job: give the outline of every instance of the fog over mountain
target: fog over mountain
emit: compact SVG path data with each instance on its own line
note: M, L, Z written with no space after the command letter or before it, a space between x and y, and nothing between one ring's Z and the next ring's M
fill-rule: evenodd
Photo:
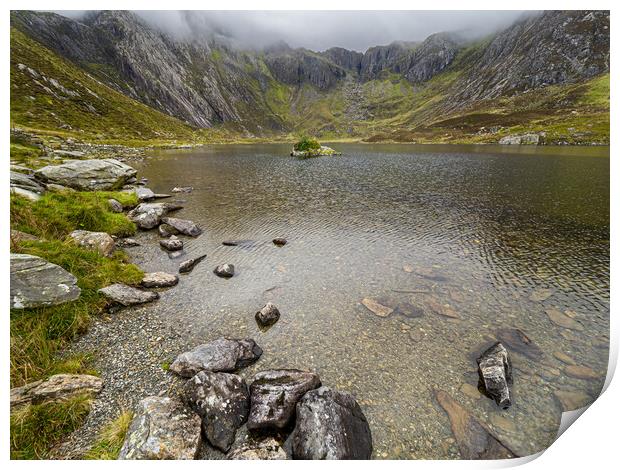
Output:
M508 26L527 12L520 11L155 11L135 11L149 24L178 39L191 39L214 35L226 37L241 47L254 48L263 47L279 41L284 41L292 47L303 47L313 50L320 51L336 46L363 52L372 46L388 44L394 41L421 41L435 32L454 31L472 38L483 36ZM83 11L56 11L64 16L79 19L89 12Z

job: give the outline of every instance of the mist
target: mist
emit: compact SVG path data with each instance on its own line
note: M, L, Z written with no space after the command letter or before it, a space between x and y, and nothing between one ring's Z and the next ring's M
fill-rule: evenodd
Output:
M224 38L243 48L260 48L283 40L292 47L304 47L318 52L336 46L363 52L371 46L388 44L394 41L420 41L437 32L458 32L471 39L484 36L506 27L525 14L523 11L323 11L135 11L144 21L178 40L200 39L215 36ZM78 19L84 15L86 11L56 11L62 15Z

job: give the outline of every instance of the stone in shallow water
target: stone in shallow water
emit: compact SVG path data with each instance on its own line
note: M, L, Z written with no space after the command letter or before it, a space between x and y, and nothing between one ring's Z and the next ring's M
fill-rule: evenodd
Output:
M370 298L364 298L361 302L366 308L376 315L380 317L386 317L390 315L393 311L393 309L387 306L383 305L375 300Z
M468 460L487 460L514 458L518 456L509 449L495 437L484 427L467 411L463 408L447 393L441 390L435 390L435 397L441 406L446 412L450 421L452 431L460 451L461 458Z
M543 351L524 333L521 330L513 328L504 328L497 331L497 339L511 351L518 353L532 360L537 361L541 359L544 355Z
M147 397L140 402L136 410L118 458L122 460L187 460L195 458L199 450L201 442L201 418L192 411L185 408L181 403L166 397Z
M589 367L576 365L567 365L564 369L565 373L571 377L580 379L589 380L600 378L600 374Z
M234 265L230 264L226 264L218 265L213 271L217 276L225 278L230 278L234 276Z
M179 231L170 225L165 223L163 223L159 225L158 230L160 236L165 238L169 237L173 235L178 235Z
M149 200L155 198L155 194L151 189L144 187L138 187L135 189L135 193L137 197L140 201L144 201Z
M161 221L175 228L179 233L190 236L195 237L199 236L203 231L193 222L189 220L182 219L170 217L165 217Z
M114 159L93 159L91 160L69 160L59 165L52 165L41 168L35 172L35 177L40 180L47 183L54 183L70 187L78 190L93 191L109 190L121 187L136 175L137 171L131 167Z
M495 400L498 405L506 410L511 404L511 396L509 386L512 382L512 368L508 353L504 346L498 342L485 351L478 360L479 372L484 384L486 392L489 396Z
M210 444L224 452L228 451L235 438L236 430L247 420L250 404L249 392L244 379L234 374L201 371L188 381L183 388L185 401L202 419L202 426L203 432Z
M142 290L123 284L117 283L103 288L98 291L106 297L116 303L126 306L141 304L151 302L159 298L159 294L156 292Z
M554 392L554 394L560 403L563 411L572 411L587 406L593 402L592 398L586 393L582 391L565 391L559 390Z
M177 284L179 279L177 275L163 272L153 272L151 273L146 273L141 283L145 287L150 288L167 287L171 287Z
M549 289L543 289L535 289L531 294L529 298L531 301L540 302L544 301L551 297L553 294L553 290Z
M274 438L269 436L262 438L253 438L249 439L230 451L227 456L227 460L286 460L288 457L281 444Z
M108 257L112 255L116 247L114 239L108 234L104 232L94 232L83 230L75 230L69 234L70 238L80 247L99 252L102 255Z
M296 402L308 391L319 387L321 383L318 375L312 372L293 369L274 369L260 372L256 374L250 387L251 407L247 425L248 430L271 428L282 429L289 423L294 414Z
M283 238L279 237L273 239L273 243L277 246L283 246L287 244L287 240Z
M183 249L183 241L174 235L171 235L170 238L161 240L159 242L160 246L169 251L178 251Z
M31 308L56 305L77 299L81 291L77 284L77 279L61 267L36 256L25 254L17 254L11 253L10 262L10 287L11 307L16 309Z
M185 193L189 193L193 191L193 187L189 186L187 187L174 187L172 190L173 193L178 193L182 192Z
M278 321L280 317L280 313L276 306L273 303L269 302L259 311L255 313L255 318L258 324L265 327L270 326L274 324Z
M96 394L100 392L103 386L103 382L101 378L95 376L82 374L58 374L49 377L45 380L27 384L21 387L11 389L11 394L10 403L12 407L29 403L38 404L50 401L61 401L73 396L80 394Z
M123 248L130 247L140 246L140 243L136 240L132 238L121 238L116 241L116 245Z
M420 307L416 306L409 302L399 302L394 309L394 313L397 314L402 315L408 318L419 318L424 316L424 310Z
M339 459L370 459L373 450L371 431L366 418L358 404L352 395L325 387L307 392L297 405L295 428L291 436L293 457L297 459L328 460Z
M180 354L170 366L170 370L183 377L191 377L201 371L224 372L231 372L240 368L245 367L256 361L262 354L262 350L253 339L248 338L244 339L236 339L220 338L205 344L200 345L190 351Z
M127 213L128 217L140 228L146 230L154 228L160 224L163 216L169 212L181 209L183 206L177 204L167 203L142 203Z
M428 300L428 306L430 310L439 315L454 319L461 319L460 315L448 304L443 304L435 300Z
M561 327L577 331L583 331L583 326L578 322L555 308L546 309L545 312L551 321L555 324Z
M570 365L576 365L576 363L571 357L564 353L560 351L557 351L553 353L554 357L564 363Z
M179 266L179 273L188 273L192 271L197 264L205 258L206 258L206 255L202 255L200 256L195 258L191 258L187 260L182 262Z

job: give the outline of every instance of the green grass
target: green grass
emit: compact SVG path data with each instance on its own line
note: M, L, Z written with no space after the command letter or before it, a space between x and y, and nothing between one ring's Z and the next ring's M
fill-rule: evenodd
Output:
M12 228L41 237L61 239L75 229L106 232L112 235L127 236L134 234L136 230L135 225L125 215L111 212L108 206L108 199L112 198L116 199L123 205L128 207L139 203L135 193L123 192L63 192L59 193L48 193L35 202L26 199L15 195L11 197L10 211Z
M123 411L119 416L104 427L97 440L88 452L85 454L84 459L89 460L115 460L117 459L133 417L132 413L128 411Z
M294 150L299 151L316 150L320 149L321 145L316 139L305 136L302 136L299 141L294 144Z
M66 401L60 402L35 405L27 405L16 410L10 415L10 453L11 459L44 459L48 457L50 448L62 438L78 428L83 422L90 410L90 398L86 396L77 396Z

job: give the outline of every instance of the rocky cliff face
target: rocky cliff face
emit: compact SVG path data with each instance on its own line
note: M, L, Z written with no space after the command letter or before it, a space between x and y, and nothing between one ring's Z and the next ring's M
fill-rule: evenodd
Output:
M453 34L435 34L420 43L399 42L370 48L364 54L336 47L320 52L291 48L281 43L261 51L240 50L212 37L183 41L173 39L146 24L130 11L106 11L90 14L79 22L51 13L20 11L11 14L12 25L59 55L71 61L105 84L142 103L200 128L212 127L224 123L252 133L291 130L290 113L301 113L310 100L320 100L327 96L335 96L344 101L343 110L351 108L350 100L372 99L363 94L381 89L381 80L403 80L417 87L424 87L446 71L457 72L458 79L440 93L433 108L425 108L425 118L479 102L558 84L577 83L609 71L609 13L584 11L548 12L524 18L505 30L479 43L466 42ZM373 114L388 115L390 110L381 108L381 103L366 106L364 116ZM323 112L317 119L325 119Z

